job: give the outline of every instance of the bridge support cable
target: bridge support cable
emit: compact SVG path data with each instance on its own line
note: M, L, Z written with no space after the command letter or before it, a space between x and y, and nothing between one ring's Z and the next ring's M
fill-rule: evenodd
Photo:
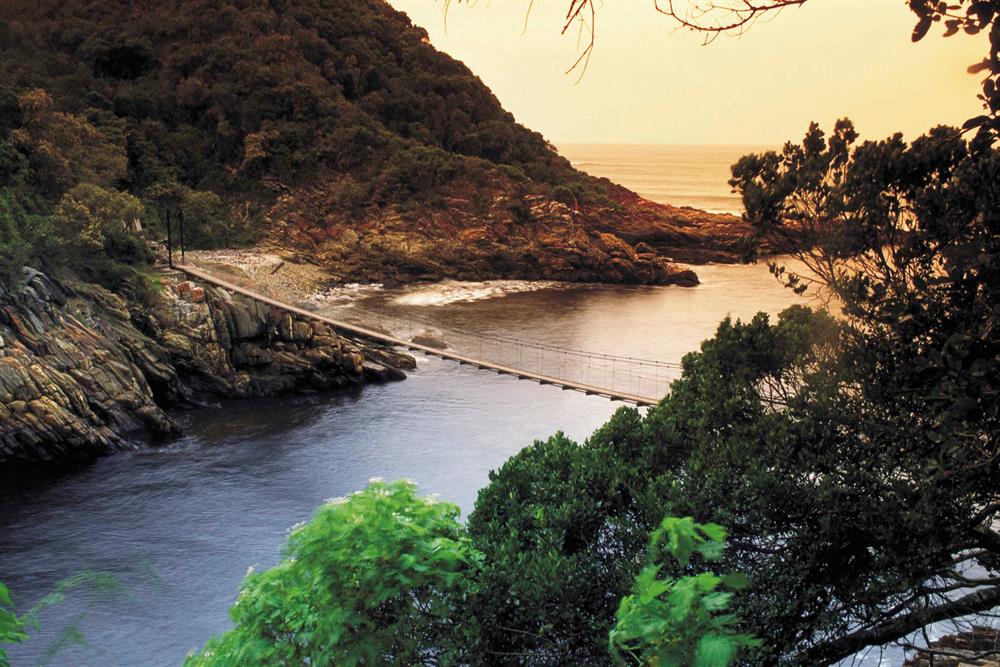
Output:
M373 322L403 338L409 338L425 332L434 333L450 350L472 357L514 367L550 377L565 379L631 395L660 397L666 394L672 381L680 377L681 367L679 363L631 357L564 347L487 331L472 331L428 318L423 318L398 308L353 305L349 310L359 322Z
M398 308L374 309L355 306L350 309L351 320L347 321L303 309L262 294L252 287L237 285L212 275L201 269L185 265L174 265L177 269L193 277L308 319L324 322L343 333L357 336L521 378L641 405L653 405L666 394L672 381L680 377L681 367L679 363L609 354L527 340L500 333L468 330L417 317ZM434 340L423 340L417 336L438 330L443 347Z

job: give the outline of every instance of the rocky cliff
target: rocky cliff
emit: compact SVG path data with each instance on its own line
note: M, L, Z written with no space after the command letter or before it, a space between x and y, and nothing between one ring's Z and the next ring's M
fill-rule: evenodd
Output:
M161 293L151 296L149 307L138 307L97 286L68 280L57 283L29 269L24 285L15 292L0 286L0 464L52 462L87 459L149 439L177 434L177 426L163 409L200 396L231 397L270 396L294 391L331 389L405 377L400 369L414 366L412 358L370 343L348 340L321 324L307 321L220 289L205 289L187 282L166 285Z

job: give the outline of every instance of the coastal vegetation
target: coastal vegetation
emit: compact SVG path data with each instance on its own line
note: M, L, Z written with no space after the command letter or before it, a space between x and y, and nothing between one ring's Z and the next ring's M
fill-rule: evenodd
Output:
M683 375L659 404L645 412L623 408L581 444L559 433L519 451L492 474L464 525L454 505L418 496L411 482L381 482L320 507L311 521L292 530L283 562L268 571L248 573L232 612L233 627L187 659L189 665L330 664L495 664L806 665L835 663L869 647L904 641L929 625L1000 607L1000 534L997 530L1000 415L1000 152L997 148L1000 13L994 1L936 5L914 0L918 40L938 21L950 32L990 31L982 114L960 128L939 127L908 143L900 136L861 143L851 122L839 121L828 135L812 124L801 143L743 158L733 167L731 184L742 196L754 248L792 247L810 271L794 275L777 263L771 270L790 289L819 291L836 304L837 316L799 306L744 322L728 320L683 362ZM496 177L507 200L473 203L486 213L503 204L502 229L531 227L553 206L622 207L614 188L577 173L537 135L515 124L467 69L424 44L425 35L381 3L190 3L110 21L126 4L97 0L90 3L9 3L0 8L0 81L0 260L6 287L20 280L24 263L74 271L118 291L134 290L151 255L138 229L160 229L168 211L194 221L192 242L210 244L257 239L282 219L308 237L319 228L338 247L361 246L354 224L374 216L447 208L446 197ZM364 355L326 332L303 331L288 319L279 352L297 344L320 355L347 378L364 377ZM0 585L0 643L24 639L24 623ZM313 368L279 357L298 374L265 379L276 392ZM228 309L233 341L257 319ZM295 219L318 190L324 218ZM383 238L397 267L414 259ZM620 259L637 256L627 241L615 236ZM125 347L120 359L142 359L141 347ZM14 57L37 49L36 60Z
M807 276L790 276L778 265L772 270L793 289L820 288L835 295L843 311L838 318L800 306L784 311L775 323L762 313L749 322L723 321L714 337L684 359L684 373L661 403L644 414L624 408L582 444L557 434L522 450L492 474L464 528L448 513L448 539L469 549L449 563L462 568L461 602L436 607L462 629L462 651L428 633L420 664L462 664L503 660L524 664L605 664L629 654L648 664L690 664L705 636L720 644L721 665L739 649L745 664L831 664L869 647L903 640L930 624L988 611L999 605L996 471L999 356L996 263L1000 202L1000 155L990 143L941 127L907 145L899 137L857 145L854 130L846 120L828 138L814 125L800 146L745 158L733 168L734 182L762 233L784 234L783 224L795 224L803 258L816 270ZM379 576L415 566L413 547L389 547ZM246 627L240 600L233 612L238 627L222 639L233 657ZM423 560L441 578L434 595L453 595L452 569L432 565ZM275 599L267 617L280 626L295 607ZM357 496L360 505L388 489L412 489L376 484ZM333 567L322 590L347 583ZM338 625L324 637L350 636L350 625ZM396 605L422 599L396 589ZM391 642L377 647L383 656L399 655ZM244 590L263 596L255 574ZM310 531L318 531L331 508L323 508ZM725 582L740 590L736 596L717 588ZM355 550L384 542L363 538ZM691 563L687 557L700 549L705 558ZM303 630L290 637L316 637L317 632ZM405 513L389 520L409 527ZM680 597L687 601L680 616L674 607Z
M188 667L325 664L352 666L374 664L492 664L525 658L544 659L546 655L493 650L482 643L482 616L492 608L478 585L486 558L458 520L457 505L417 496L412 482L372 480L365 489L345 498L332 499L319 509L311 521L292 530L283 562L264 573L249 572L231 614L236 628L211 641L201 653L188 658ZM744 647L760 645L757 639L733 630L738 618L726 612L734 590L747 586L743 576L706 573L660 577L660 572L682 572L694 556L708 563L722 559L726 534L720 526L667 517L651 535L646 566L636 575L633 592L622 599L608 644L616 662L703 667L726 667Z
M184 220L189 248L217 247L267 241L290 255L302 254L326 267L334 281L408 281L440 277L544 278L690 284L695 279L656 254L638 253L632 243L660 238L677 258L685 248L732 260L739 237L749 229L736 218L651 204L616 185L577 171L538 134L517 123L472 71L427 43L427 33L380 0L273 2L189 2L141 8L121 0L82 2L15 0L0 5L0 188L18 212L4 214L2 267L10 278L24 261L44 270L74 258L49 252L49 238L78 239L100 251L89 256L103 267L80 266L116 289L123 281L121 266L147 260L121 227L123 212L151 239L163 240L168 219ZM110 193L124 209L94 220L95 186ZM84 215L74 187L87 184L91 215ZM618 236L623 224L631 235L627 243ZM714 231L692 224L712 221Z

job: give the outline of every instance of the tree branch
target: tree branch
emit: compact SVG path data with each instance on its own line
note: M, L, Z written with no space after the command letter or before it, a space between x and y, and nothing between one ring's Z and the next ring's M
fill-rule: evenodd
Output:
M815 645L796 655L795 664L830 664L850 656L868 646L881 645L905 636L931 623L952 619L987 610L1000 605L1000 586L992 589L975 592L958 599L931 608L914 611L897 619L872 628L858 631L830 641Z

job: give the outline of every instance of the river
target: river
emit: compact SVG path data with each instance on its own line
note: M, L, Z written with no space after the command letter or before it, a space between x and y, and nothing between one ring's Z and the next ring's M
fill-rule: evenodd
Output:
M49 664L98 666L175 665L212 635L228 627L227 610L248 567L269 567L278 560L289 526L307 519L323 500L359 489L372 477L412 478L423 493L437 493L469 512L490 471L521 448L558 430L583 440L621 404L422 356L406 381L346 393L281 399L233 401L177 414L187 435L167 445L118 454L52 479L30 481L0 490L0 580L8 583L21 607L26 609L61 580L83 570L113 573L122 587L112 592L80 588L42 615L41 628L30 641L11 650L13 665L31 665L54 653ZM321 305L340 314L374 302L451 327L538 340L560 346L672 361L697 347L727 314L747 319L759 310L775 313L797 300L760 266L704 266L697 269L704 283L698 287L548 287L528 291L523 283L450 283L384 292L362 290L350 300L337 293ZM63 647L78 629L86 644Z

